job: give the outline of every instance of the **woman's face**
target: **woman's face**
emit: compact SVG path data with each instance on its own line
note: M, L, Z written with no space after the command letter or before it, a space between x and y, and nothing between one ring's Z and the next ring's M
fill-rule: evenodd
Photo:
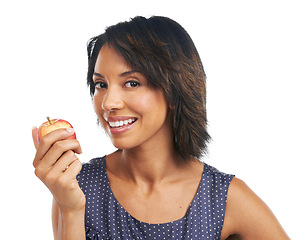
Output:
M114 146L119 149L128 149L149 144L161 144L160 141L165 140L172 135L172 125L167 117L168 107L167 102L162 91L154 89L148 86L146 78L140 73L132 69L122 56L117 53L113 48L105 44L101 49L97 59L94 71L93 80L96 86L93 99L95 111L100 122L110 137Z

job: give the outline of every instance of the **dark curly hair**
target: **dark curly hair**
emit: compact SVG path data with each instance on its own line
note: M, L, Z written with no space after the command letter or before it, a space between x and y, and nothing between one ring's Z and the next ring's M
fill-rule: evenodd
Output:
M173 113L173 127L175 147L182 159L188 159L190 155L199 158L206 152L207 144L210 139L207 129L206 104L206 76L198 53L192 40L184 28L174 21L165 17L154 16L149 18L140 17L138 16L127 22L122 22L112 26L108 27L104 33L89 40L87 48L88 52L88 69L87 82L90 88L90 92L93 97L95 87L93 81L93 76L95 64L100 50L104 44L108 44L113 47L130 64L132 68L143 74L147 79L149 85L156 89L162 89Z

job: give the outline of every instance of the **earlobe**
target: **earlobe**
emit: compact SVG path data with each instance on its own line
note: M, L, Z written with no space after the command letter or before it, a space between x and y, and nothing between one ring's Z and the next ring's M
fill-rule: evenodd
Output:
M175 111L175 106L173 104L171 100L167 99L167 103L168 109L173 111L174 109Z
M169 106L169 110L175 110L175 107L171 104L167 105Z

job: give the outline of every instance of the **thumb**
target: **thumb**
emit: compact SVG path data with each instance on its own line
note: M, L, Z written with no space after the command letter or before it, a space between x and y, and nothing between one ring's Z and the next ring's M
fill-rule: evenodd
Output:
M38 141L37 137L38 131L38 129L35 125L32 129L32 136L35 148L37 150L39 144Z

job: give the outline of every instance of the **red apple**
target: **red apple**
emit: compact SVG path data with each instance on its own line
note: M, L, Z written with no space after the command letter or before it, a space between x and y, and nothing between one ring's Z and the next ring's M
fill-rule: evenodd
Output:
M58 129L65 128L73 128L73 127L68 121L61 119L52 119L51 121L49 117L47 117L48 121L47 121L42 124L41 125L38 130L38 142L39 142L41 138L50 132L51 132ZM76 139L76 135L74 132L74 134L67 138L68 139Z

